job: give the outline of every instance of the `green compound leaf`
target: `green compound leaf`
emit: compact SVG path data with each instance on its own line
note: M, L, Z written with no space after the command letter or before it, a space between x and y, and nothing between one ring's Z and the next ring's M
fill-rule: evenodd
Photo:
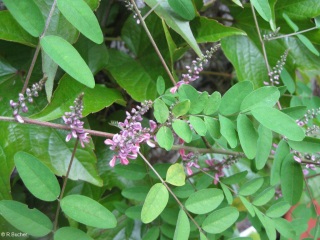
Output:
M283 161L288 154L290 153L290 149L286 141L282 140L279 143L275 153L274 159L271 170L270 177L270 184L273 186L279 183L280 179L280 174L281 168Z
M192 132L189 125L186 121L178 119L177 119L173 121L172 125L173 129L178 136L186 142L188 143L191 142L192 138Z
M45 215L37 209L29 209L28 206L19 202L11 200L2 200L0 203L0 215L13 226L20 231L26 233L35 237L42 237L46 235L52 231L53 226L51 220Z
M253 125L253 124L247 116L242 114L239 114L237 120L237 127L240 143L245 154L248 159L252 159L256 156L258 135Z
M54 240L64 240L68 239L70 240L74 239L74 240L78 239L85 240L94 240L91 237L82 231L76 228L70 227L61 227L63 228L59 228L54 234Z
M268 107L259 107L261 108L256 108L252 110L251 111L252 115L264 126L275 132L285 136L290 140L297 141L301 141L305 136L304 130L299 126L296 124L295 120L290 117L284 113L274 108Z
M281 217L288 212L291 207L291 205L287 202L282 200L273 204L266 212L266 214L268 217L275 218Z
M243 204L248 211L251 216L254 217L255 215L254 209L252 204L244 197L243 196L239 196L240 199Z
M60 186L57 179L50 169L41 162L37 158L32 155L25 152L17 152L14 157L14 161L19 175L27 188L34 196L44 201L55 201L60 194Z
M219 189L202 189L202 190L195 192L192 194L190 196L186 201L185 204L186 209L191 212L197 214L203 214L208 213L212 211L218 207L221 203L223 201L224 197L223 191Z
M288 140L288 143L290 147L297 151L307 153L313 153L320 152L320 139L317 138L307 137L302 140L304 141L294 141Z
M273 107L279 99L280 97L280 93L277 87L271 86L265 86L267 87L262 87L252 92L244 98L243 102L241 104L240 110L243 112L259 107L265 106L266 107Z
M275 191L274 187L269 187L263 191L258 195L256 196L252 202L254 205L259 206L265 205L267 203L274 197L275 193Z
M190 21L195 17L195 10L193 4L191 0L168 0L168 2L170 6L174 11L177 14L182 18L185 20Z
M184 169L182 165L178 163L174 163L176 164L171 165L168 170L166 176L166 182L167 182L175 186L181 186L185 185L185 181L186 177Z
M117 220L113 214L106 208L102 205L96 201L88 197L81 195L68 195L61 200L61 208L64 213L69 217L76 221L93 227L107 229L111 228L115 228L117 224Z
M97 44L101 44L103 41L103 35L97 19L91 9L85 1L81 0L58 0L57 3L58 8L62 13L67 20L74 26L85 36Z
M151 222L159 216L166 206L169 199L169 195L168 191L165 186L161 183L155 183L157 184L153 185L148 194L142 208L141 217L141 221L144 223L149 223Z
M239 194L243 196L247 196L251 195L255 193L260 189L263 184L264 180L264 178L260 177L261 178L256 178L249 181L244 184L240 187Z
M221 115L219 115L220 125L221 135L226 139L232 149L236 147L238 142L237 137L237 136L234 124L230 119L225 117Z
M212 213L206 218L202 224L203 229L207 232L210 233L215 234L220 233L224 231L235 223L239 216L239 214L238 210L234 207L227 207L220 209Z
M246 97L249 94L253 91L253 86L252 82L248 81L244 81L238 83L233 86L223 95L219 109L219 112L223 115L230 115L240 111L240 107L242 102Z
M281 187L283 196L286 201L292 205L296 204L300 199L302 194L303 188L303 181L304 183L302 169L300 164L293 160L293 156L292 154L288 154L284 160L284 161L281 167L281 172L280 176L281 180Z
M171 149L174 141L174 138L171 129L165 126L162 126L157 133L156 136L158 144L163 148L165 148L168 152Z
M187 214L181 209L179 212L178 219L176 225L176 227L173 240L187 240L189 239L190 231L190 223Z
M273 140L272 132L271 130L267 128L262 125L260 125L258 129L258 134L259 136L257 142L257 151L255 159L255 164L257 169L260 170L264 167L269 157L272 146L272 138Z
M38 7L34 2L33 0L23 0L25 1L17 0L4 0L3 2L17 22L30 34L35 37L39 37L43 31L44 30L45 22L41 13Z
M77 51L72 45L62 38L58 36L52 36L46 36L40 40L40 44L43 49L50 57L55 62L72 77L81 83L91 88L95 87L95 81L91 71L85 62Z
M221 94L218 92L214 92L209 96L206 104L203 110L203 113L206 115L211 115L218 111L221 101Z
M154 102L154 116L159 123L165 123L167 120L169 116L169 111L167 105L160 99L156 99Z
M176 117L178 117L184 115L189 111L190 107L190 100L185 100L181 102L180 102L175 105L174 106L172 110L173 115Z
M201 136L205 136L207 132L207 128L205 122L199 117L194 116L190 116L189 120L191 125L197 133Z

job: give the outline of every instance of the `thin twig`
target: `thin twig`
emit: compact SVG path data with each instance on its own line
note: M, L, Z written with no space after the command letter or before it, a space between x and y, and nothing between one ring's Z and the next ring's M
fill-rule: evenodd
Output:
M266 39L266 41L269 41L283 38L297 35L303 33L317 29L318 29L320 28L316 26L308 29L307 29L296 32L289 34L287 34L279 36L273 37Z
M153 167L149 162L144 156L144 155L139 152L139 154L141 157L150 168L152 170L162 183L167 189L173 197L183 210L188 216L192 222L193 222L200 232L204 233L200 226L199 225L195 220L184 206L172 191L170 188L162 178L159 174Z
M173 76L165 62L164 58L163 58L161 53L158 48L149 30L134 0L130 0L139 19L150 40L162 64L166 71L169 76L170 79L174 86L175 84L176 86L176 82Z
M63 184L60 195L58 201L58 203L55 216L54 225L53 231L55 232L57 230L58 224L58 220L60 209L60 203L64 195L65 190L68 179L71 169L72 165L75 155L77 147L79 142L79 138L77 138L75 143L71 157L66 174L65 178L64 179Z

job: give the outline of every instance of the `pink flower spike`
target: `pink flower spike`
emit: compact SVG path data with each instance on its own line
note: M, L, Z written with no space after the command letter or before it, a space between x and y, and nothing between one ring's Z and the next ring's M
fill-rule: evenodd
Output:
M113 157L110 161L109 163L110 167L114 167L116 162L117 157L115 156L113 156Z
M188 175L192 175L193 173L192 169L191 168L187 166L186 169L187 169L187 173Z
M107 139L103 142L107 145L113 145L114 143L111 139Z
M301 163L302 160L300 160L302 159L296 156L293 156L294 160L297 162Z

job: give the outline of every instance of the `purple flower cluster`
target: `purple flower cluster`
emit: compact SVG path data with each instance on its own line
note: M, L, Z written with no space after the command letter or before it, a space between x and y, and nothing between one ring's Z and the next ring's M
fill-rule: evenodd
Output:
M146 128L142 127L141 123L142 119L142 115L148 111L152 105L152 101L144 101L141 105L136 107L131 110L131 113L126 112L127 118L122 122L118 123L118 126L121 130L119 134L115 134L112 139L106 139L105 142L106 145L110 145L110 149L118 153L114 155L109 164L112 167L114 167L118 158L121 164L125 165L129 164L129 159L136 159L140 148L140 144L145 142L151 147L155 147L155 144L151 140L154 138L153 133L157 127L157 125L154 121L150 120L149 122L150 128Z
M184 84L188 84L198 79L199 77L200 72L203 70L203 65L207 63L208 63L209 59L213 56L213 53L217 51L220 48L221 44L217 44L209 50L207 50L205 55L202 56L202 57L192 61L192 65L190 66L186 66L187 72L186 74L182 74L182 80L178 82L177 83L175 86L170 89L171 94L172 93L175 93L179 88L180 86Z
M192 166L193 167L199 169L200 167L198 163L198 155L193 153L194 152L188 152L190 153L186 154L184 149L180 149L179 152L183 161L185 162L185 165L187 173L189 176L193 174ZM180 143L183 143L183 140L179 139Z
M21 123L24 123L24 121L22 117L21 117L19 113L20 109L25 113L28 112L28 108L27 105L26 100L30 103L34 102L33 101L33 97L38 97L38 92L41 91L44 85L47 78L45 77L37 83L34 83L31 88L32 89L28 88L26 90L26 97L23 93L19 93L19 95L18 102L14 102L13 100L10 100L10 105L13 110L13 116L16 120L17 121Z
M280 61L279 59L275 67L274 66L271 72L269 72L269 81L271 82L264 81L264 85L269 86L267 85L272 85L272 86L281 84L280 83L279 80L280 79L280 75L284 65L285 65L286 59L288 55L289 50L286 50L283 55L282 54Z
M71 131L66 137L66 142L70 141L72 137L74 138L78 138L80 143L82 147L85 147L85 143L89 143L90 139L90 138L89 134L85 132L83 128L84 122L80 120L82 118L83 104L83 94L82 92L74 101L74 106L70 106L70 112L65 112L64 116L62 117L65 123L66 124L70 126L71 130Z

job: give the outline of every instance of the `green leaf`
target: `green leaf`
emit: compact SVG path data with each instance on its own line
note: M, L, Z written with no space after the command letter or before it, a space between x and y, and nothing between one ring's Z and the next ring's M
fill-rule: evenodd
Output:
M14 157L14 161L18 172L23 182L29 191L36 197L44 201L53 201L57 200L57 199L60 194L60 186L58 181L55 176L50 170L49 168L42 163L35 157L27 153L23 152L17 152Z
M141 218L142 222L147 224L151 222L159 216L166 206L169 199L169 195L168 191L165 186L161 183L155 183L157 184L153 185L148 194L145 200L142 210L141 214Z
M35 37L39 37L43 31L45 26L45 23L42 15L38 7L34 2L33 0L26 0L22 1L18 0L4 0L3 2L17 22L29 33L33 36Z
M185 21L181 21L177 16L171 9L167 1L157 0L146 0L145 2L152 8L159 4L154 10L155 13L161 18L165 20L166 24L181 36L193 49L197 54L199 56L203 55L196 41L190 28L189 22Z
M191 0L168 0L168 3L170 6L174 11L177 14L182 18L185 20L190 21L195 17L195 10L193 4Z
M268 217L264 215L255 207L254 208L254 209L259 219L266 231L269 240L275 240L276 238L276 230L274 226L273 221Z
M190 128L188 123L186 121L178 119L177 119L173 121L172 125L173 129L178 136L186 142L188 143L191 142L192 138L192 132Z
M149 229L147 233L143 236L142 240L157 240L159 236L160 232L159 228L157 227L153 227Z
M65 239L74 240L80 239L83 240L94 240L90 236L80 230L76 228L70 227L61 227L63 228L59 228L54 234L54 240L67 240Z
M195 37L198 43L216 42L222 40L220 39L225 38L234 35L245 35L245 32L239 29L232 27L225 26L221 24L217 21L216 20L205 17L199 16L201 17L197 17L191 22L190 23L191 29L194 31Z
M286 219L280 218L276 218L278 219L272 219L274 223L274 225L278 232L283 236L289 239L292 239L296 237L296 234L293 228L292 223L288 222Z
M251 110L255 108L264 107L272 107L276 104L280 97L280 93L277 87L271 86L265 86L267 87L262 87L252 92L246 96L241 104L240 108L241 112L245 112Z
M243 204L248 211L251 216L254 217L255 215L254 209L253 206L245 197L239 196L240 199Z
M302 194L303 188L303 181L304 183L302 169L300 164L293 160L293 156L292 154L288 154L284 160L284 161L281 167L281 172L280 176L281 180L281 186L282 192L284 199L292 205L296 204L300 199Z
M236 147L238 143L237 136L234 124L231 120L221 115L219 115L221 135L226 139L232 149Z
M243 8L243 6L240 0L232 0L234 3Z
M208 240L208 239L202 232L198 232L200 233L200 240Z
M150 188L146 186L135 186L133 187L128 187L122 190L121 194L125 197L125 198L130 199L137 201L144 201L144 200L146 197Z
M180 187L175 187L177 188L173 189L174 194L179 198L188 198L194 191L194 189L190 184L186 183L186 184Z
M173 115L176 117L182 116L186 114L189 111L190 107L190 102L189 100L185 100L181 102L180 102L175 105L174 106L172 110Z
M88 197L81 195L68 195L61 200L61 208L64 213L69 217L76 221L93 227L106 229L109 228L115 228L117 224L117 220L113 214L106 208L102 205L96 201Z
M255 178L247 182L241 186L239 190L239 194L243 196L247 196L251 195L255 193L260 189L263 184L264 180L265 179L261 177L259 178Z
M132 219L136 219L141 220L141 214L142 206L138 205L140 206L135 206L129 207L127 210L126 208L125 215L128 217Z
M189 113L192 114L198 114L203 111L204 108L208 100L208 95L205 91L201 94L193 87L191 85L187 84L183 84L178 90L179 100L181 102L185 100L191 101L190 102L190 106Z
M307 107L305 106L295 106L293 107L283 108L281 111L288 115L294 119L299 119L303 117L307 110Z
M173 240L187 240L189 239L190 231L190 223L188 217L182 208L179 212L178 219L176 225L176 227Z
M84 93L83 101L84 107L82 115L86 116L91 113L100 111L104 108L109 106L116 102L123 105L125 103L123 98L120 92L114 89L108 88L101 84L96 84L93 89L87 87L75 80L71 77L69 75L65 74L60 80L59 84L54 93L53 97L51 101L43 110L36 114L31 117L43 121L48 121L56 119L62 117L64 113L70 111L70 106L72 106L75 98L79 96L79 94Z
M165 126L162 126L158 131L156 135L157 141L159 145L163 148L165 148L168 152L171 149L174 141L173 135L171 129Z
M165 82L162 76L159 76L157 79L156 85L158 94L160 95L164 94L165 90Z
M207 129L209 133L212 138L217 139L221 136L220 131L220 125L218 120L210 117L204 117L204 119Z
M14 168L14 163L10 161L8 161L7 157L1 145L0 146L0 163L2 167L0 169L0 199L11 199L11 175Z
M58 0L57 3L58 8L70 23L76 27L82 34L97 44L101 44L103 41L103 35L97 19L92 11L86 2L82 0Z
M41 46L46 53L64 70L71 76L81 83L91 88L94 88L95 82L93 76L89 68L80 55L74 48L73 46L61 37L50 35L52 36L46 36L42 38L40 42Z
M231 205L233 201L233 197L231 192L227 186L228 185L226 185L221 182L220 183L221 187L224 193L226 199L229 205Z
M318 138L306 137L302 140L304 141L294 141L288 140L288 143L290 147L299 152L309 153L313 153L320 152L320 141Z
M259 14L264 20L268 22L270 21L272 17L271 10L268 0L251 0L251 4L252 4Z
M19 202L10 200L2 200L0 203L0 213L5 220L7 221L17 229L22 232L26 233L35 237L42 237L48 234L52 231L53 226L51 220L45 215L37 209L29 209L28 206Z
M290 18L286 13L284 13L282 14L283 18L286 22L291 28L293 30L295 31L293 32L297 32L299 29L299 28Z
M288 91L292 94L295 92L295 80L291 77L290 73L285 69L287 68L283 68L281 72L281 75L280 76L282 81L286 87Z
M259 170L263 169L269 157L272 146L273 135L271 130L267 128L262 125L260 125L258 129L258 134L259 136L257 142L257 150L255 160L255 164L257 169Z
M190 197L186 200L185 205L186 209L191 212L197 214L203 214L208 213L212 211L218 207L221 203L223 201L224 197L222 190L218 189L202 189L190 195Z
M241 171L243 172L236 173L228 177L222 179L223 183L231 185L232 184L240 183L247 175L248 173L248 171Z
M308 50L317 56L320 56L320 53L319 52L308 38L301 34L298 34L297 36L299 39L304 45Z
M189 119L191 125L197 133L201 136L205 136L207 132L207 128L205 122L199 117L194 116L190 116Z
M243 81L238 83L233 86L223 95L219 109L219 112L223 115L230 115L240 111L240 107L242 102L246 97L247 95L253 91L253 85L251 82L247 81Z
M156 120L160 123L165 123L167 120L169 116L169 111L167 105L160 99L156 99L154 102L154 116Z
M261 206L266 204L267 203L273 198L275 194L275 190L274 187L269 187L257 195L254 199L252 203L257 206Z
M115 173L127 179L134 180L139 180L143 179L146 175L147 174L146 169L144 166L133 163L128 164L130 165L125 165L119 164L114 167L114 169Z
M22 28L15 20L9 12L9 11L2 10L1 12L0 10L0 39L7 41L10 41L19 43L24 44L30 46L36 46L37 44L37 39L33 37Z
M273 204L266 212L266 214L268 217L275 218L281 217L287 213L291 207L291 205L285 201L281 200Z
M182 165L178 163L174 163L176 164L171 165L168 170L166 176L166 182L167 182L175 186L181 186L185 185L185 181L186 177L184 169Z
M215 234L223 232L233 224L235 223L239 216L239 214L238 210L234 207L227 207L220 209L212 213L206 218L202 224L203 230L204 230L209 233Z
M247 116L242 114L239 114L237 120L237 127L240 143L245 154L248 159L252 159L256 156L257 148L258 135L253 125L253 124Z
M274 159L271 170L270 175L270 184L273 186L279 183L280 179L280 174L281 168L283 161L288 154L290 153L290 149L286 141L282 140L281 140L278 145L275 154Z
M285 136L289 139L292 140L297 141L301 141L305 136L304 130L299 126L296 124L295 120L290 117L284 113L274 108L268 107L262 107L251 110L252 115L264 126L275 132Z
M209 97L205 106L203 110L203 113L206 115L211 115L218 111L221 101L221 94L218 92L213 92Z

